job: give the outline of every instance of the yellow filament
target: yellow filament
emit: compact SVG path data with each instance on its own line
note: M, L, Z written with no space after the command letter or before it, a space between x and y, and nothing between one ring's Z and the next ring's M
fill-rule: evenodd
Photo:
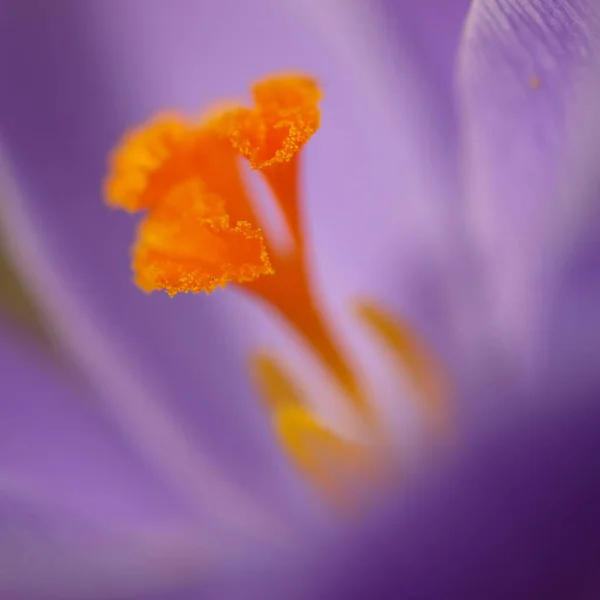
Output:
M308 410L301 406L291 405L277 410L273 416L275 428L281 438L282 444L295 464L322 494L330 500L334 507L343 512L352 512L356 509L353 485L358 481L363 485L376 478L377 472L376 461L363 446L342 438L321 424Z
M250 367L257 388L261 391L261 396L265 399L269 409L274 411L284 406L297 405L301 405L303 401L302 395L295 384L292 379L277 362L268 355L258 353L252 356Z

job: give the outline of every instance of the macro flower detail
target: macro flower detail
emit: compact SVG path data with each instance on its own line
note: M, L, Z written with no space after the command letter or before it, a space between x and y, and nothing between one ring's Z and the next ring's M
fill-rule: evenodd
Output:
M0 375L0 598L121 600L294 600L418 598L422 600L585 600L600 597L600 312L600 152L600 4L598 0L252 0L89 0L0 0ZM23 291L11 300L15 284L3 276L3 263L13 267ZM29 300L39 309L26 316L19 308Z
M255 383L272 417L273 429L295 464L322 490L339 505L348 503L345 479L374 479L389 453L384 426L355 366L349 360L348 351L334 336L311 286L307 264L308 249L301 224L302 204L299 191L300 151L320 125L319 101L323 93L315 79L297 74L267 77L252 86L255 108L233 107L209 109L198 124L166 113L124 137L110 159L110 170L105 187L107 204L130 211L145 210L133 249L133 269L137 285L146 291L164 290L172 296L181 292L211 292L228 284L239 285L252 296L266 302L314 352L337 387L340 395L362 425L351 436L328 427L310 407L311 389L300 389L281 361L259 352L250 360ZM421 340L405 326L370 301L357 304L357 317L390 349L401 369L405 369L423 400L425 414L432 422L440 420L443 402L438 368ZM282 248L261 226L261 210L244 181L238 158L247 160L251 169L263 177L284 219L290 243Z

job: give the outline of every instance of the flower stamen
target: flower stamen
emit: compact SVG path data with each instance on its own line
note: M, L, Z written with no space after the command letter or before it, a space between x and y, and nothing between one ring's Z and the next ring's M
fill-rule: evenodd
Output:
M429 422L441 430L447 424L446 403L448 395L447 385L442 375L442 369L432 352L408 325L400 321L377 305L367 301L359 301L355 306L357 315L382 341L389 350L398 365L398 369L407 373L417 392L418 399L422 402L427 414Z
M272 419L274 429L290 458L313 485L323 493L338 510L346 512L354 509L352 487L358 481L363 483L367 480L375 484L376 476L382 472L382 458L378 455L375 447L369 447L356 441L346 438L324 425L307 406L307 401L290 376L271 358L263 354L259 354L253 357L252 370L256 384L265 400Z
M310 412L304 406L290 405L281 408L273 414L274 427L292 461L335 507L342 512L354 512L357 508L355 502L357 481L363 486L367 483L374 487L383 469L377 455L372 453L363 445L341 437L325 426Z

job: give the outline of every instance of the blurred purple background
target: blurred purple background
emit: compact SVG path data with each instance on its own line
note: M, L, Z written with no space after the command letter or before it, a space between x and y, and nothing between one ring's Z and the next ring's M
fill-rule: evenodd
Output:
M247 0L0 0L0 600L51 598L143 599L232 598L589 599L600 598L600 436L598 202L598 50L600 8L595 0ZM300 351L272 314L234 289L203 296L143 295L132 283L128 257L136 220L105 207L101 195L108 154L123 132L166 107L197 113L221 98L247 98L251 81L281 69L314 72L325 89L322 129L307 146L303 175L303 218L309 242L311 275L324 307L377 378L385 357L353 329L348 307L358 296L375 299L411 324L448 370L452 380L453 435L450 445L403 424L412 445L427 448L414 475L398 474L370 512L351 522L334 515L284 455L246 372L249 352L264 346L293 365Z

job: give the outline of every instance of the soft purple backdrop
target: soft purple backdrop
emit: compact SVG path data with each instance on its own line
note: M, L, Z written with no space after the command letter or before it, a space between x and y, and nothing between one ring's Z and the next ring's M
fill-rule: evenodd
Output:
M131 596L213 573L213 594L266 598L282 581L307 583L293 589L308 598L395 594L413 598L554 597L549 594L593 594L598 554L591 535L599 532L596 446L598 341L597 166L598 3L593 0L522 0L334 2L104 0L82 1L3 0L0 4L0 132L4 227L15 259L74 366L61 373L11 336L1 345L0 519L16 533L0 538L0 587L84 594ZM108 152L123 131L161 109L173 107L195 112L221 97L245 97L252 79L285 68L316 73L324 85L323 128L307 148L305 221L312 248L311 263L327 309L343 320L349 299L367 293L411 320L450 367L457 381L461 450L365 527L332 543L324 510L283 459L245 376L245 355L258 344L270 344L285 356L292 348L266 313L235 293L193 297L145 296L132 285L127 258L135 223L103 206L100 190ZM282 540L303 546L310 537L309 552L283 553L255 572ZM457 539L461 533L495 540L478 553ZM33 574L13 567L18 562L34 566ZM332 561L324 574L320 556Z

